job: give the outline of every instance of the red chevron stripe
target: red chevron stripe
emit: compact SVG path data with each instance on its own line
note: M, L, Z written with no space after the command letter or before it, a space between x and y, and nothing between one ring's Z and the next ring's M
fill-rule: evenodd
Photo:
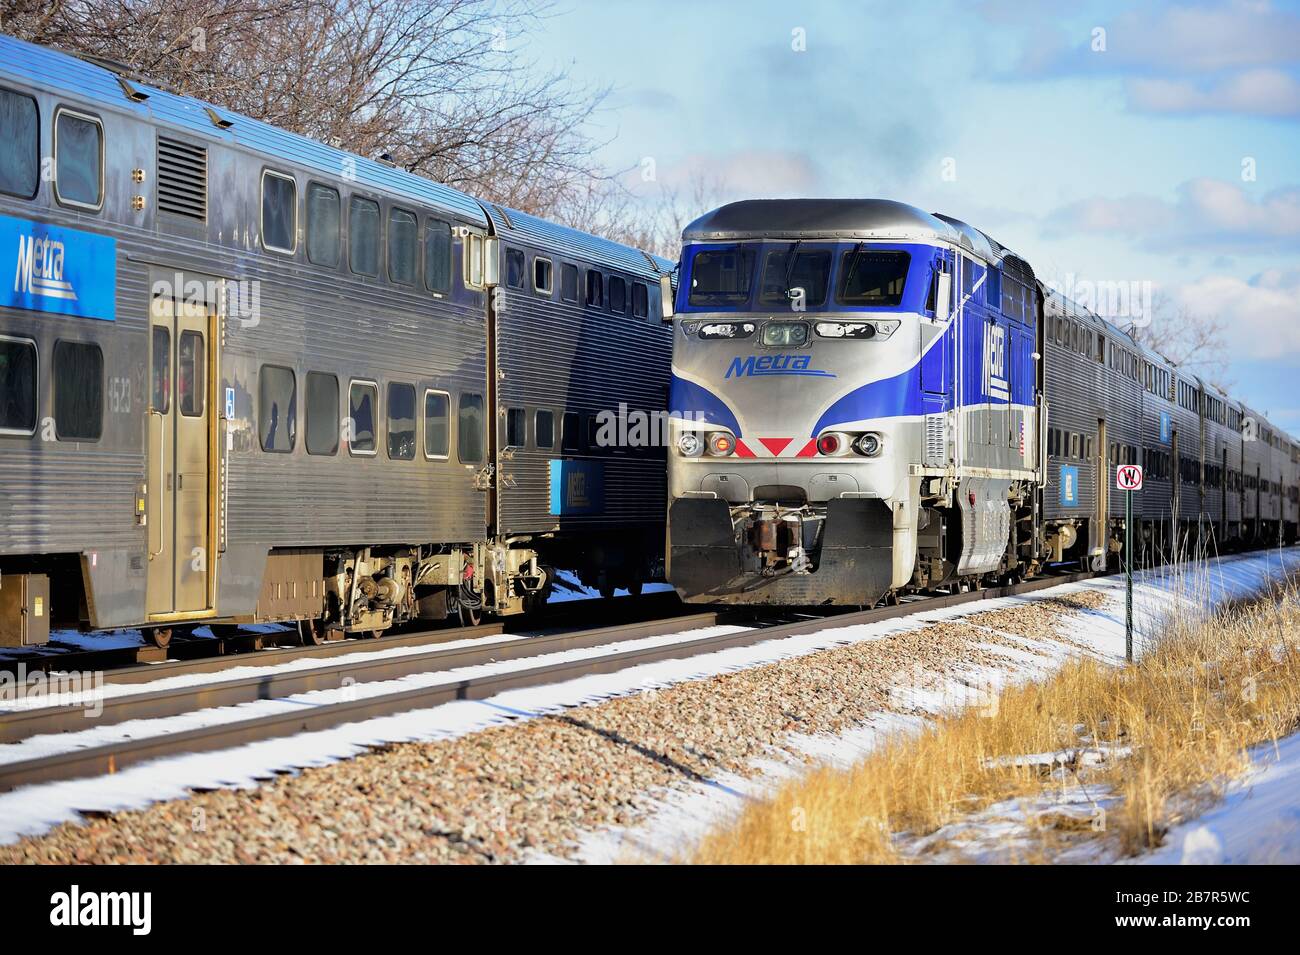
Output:
M775 456L779 456L784 449L792 442L793 438L759 438L758 440Z
M735 444L735 452L739 458L754 458L755 454L741 439L737 438Z
M800 450L796 456L802 458L815 457L817 453L817 444L816 439L810 439L806 445Z

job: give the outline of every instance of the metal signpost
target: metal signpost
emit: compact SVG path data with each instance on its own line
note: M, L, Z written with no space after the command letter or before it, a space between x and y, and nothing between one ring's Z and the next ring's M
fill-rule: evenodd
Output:
M1130 664L1133 660L1132 613L1132 589L1133 585L1132 564L1132 524L1133 520L1132 501L1133 492L1142 490L1144 474L1142 466L1134 464L1119 465L1116 470L1116 488L1125 492L1125 532L1124 555L1126 578L1126 659Z

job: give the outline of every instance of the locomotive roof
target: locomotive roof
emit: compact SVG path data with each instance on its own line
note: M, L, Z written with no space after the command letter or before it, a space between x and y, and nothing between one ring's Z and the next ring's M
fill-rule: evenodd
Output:
M208 139L244 147L254 152L318 170L327 175L339 175L345 159L354 161L357 183L412 198L454 212L466 220L486 227L487 218L474 196L368 158L342 150L190 97L185 97L124 77L137 92L147 97L142 101L129 97L115 71L64 52L0 35L0 75L24 84L82 97L110 109L143 117ZM209 109L228 126L219 126L209 114Z
M485 203L485 207L497 233L507 240L513 235L524 241L543 248L566 252L594 263L621 270L655 281L658 275L671 273L677 264L664 258L519 211Z
M882 199L758 199L733 202L705 214L686 227L683 240L694 241L747 238L849 238L934 239L957 243L961 234L951 225L920 209L898 201Z

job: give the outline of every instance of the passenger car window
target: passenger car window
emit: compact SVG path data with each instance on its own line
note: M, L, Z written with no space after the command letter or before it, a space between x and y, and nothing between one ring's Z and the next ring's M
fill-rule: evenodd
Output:
M525 260L524 253L517 249L506 249L506 283L509 287L520 288L524 287L524 274Z
M551 450L554 446L554 413L546 409L536 411L534 426L535 444L538 449Z
M580 416L575 412L565 412L562 419L561 438L562 451L575 452L581 450L581 434L580 430L581 422Z
M170 408L171 384L171 338L169 328L154 326L151 332L151 409L166 415Z
M416 393L413 385L401 383L389 383L387 391L388 438L387 450L389 458L400 460L414 460L416 447Z
M569 264L563 264L561 268L561 299L566 302L576 303L578 299L578 270L576 266Z
M10 90L0 89L0 192L26 199L33 198L37 193L39 181L39 115L36 101L31 97Z
M450 398L448 394L426 389L424 414L425 418L425 438L424 449L426 458L447 458L449 453L450 411Z
M259 432L262 449L267 452L288 453L294 449L296 442L296 377L291 369L270 365L262 365L259 376Z
M269 250L291 253L295 250L296 238L296 184L292 178L268 170L263 172L262 185L262 217L261 222L263 246Z
M77 440L98 441L102 432L103 380L103 356L100 347L96 344L57 341L53 357L53 377L56 435L59 440Z
M379 273L379 207L376 202L359 196L350 197L348 229L349 235L349 268L356 274L377 277Z
M597 270L588 270L586 281L586 306L599 308L603 303L603 275Z
M191 417L200 417L204 414L206 391L205 342L201 333L191 330L182 331L179 341L178 370L178 394L181 415Z
M527 445L526 426L526 411L522 408L511 408L507 410L506 427L506 445L510 447L523 448Z
M542 257L537 257L534 261L534 291L549 296L553 290L552 264L550 260Z
M21 339L0 337L0 433L28 435L34 433L37 417L37 350L33 341Z
M338 267L340 255L341 207L339 194L335 189L316 183L310 183L308 188L307 207L307 258L315 264L330 267Z
M609 281L609 307L610 311L621 314L626 312L626 281L618 276L610 276Z
M392 282L405 285L414 285L416 280L418 232L418 222L415 214L398 208L392 208L389 213L388 234L388 265L389 277ZM412 397L412 412L414 405L414 397Z
M431 291L445 293L450 290L451 274L451 250L452 246L451 227L447 221L431 219L426 222L425 243L425 286Z
M648 309L649 300L648 287L644 284L640 282L634 282L632 288L632 306L633 316L639 318L644 318L648 316L649 307Z
M307 372L305 392L306 432L306 453L313 455L333 455L337 452L339 441L339 382L335 375L317 372Z
M354 381L350 384L349 401L349 420L350 430L349 453L356 455L372 455L376 453L376 423L377 387L374 383Z
M103 132L99 120L62 110L57 113L55 136L56 169L55 182L56 196L61 203L98 210L103 200Z
M480 394L462 394L459 401L457 429L459 460L464 463L481 463L484 457L484 420L483 399Z

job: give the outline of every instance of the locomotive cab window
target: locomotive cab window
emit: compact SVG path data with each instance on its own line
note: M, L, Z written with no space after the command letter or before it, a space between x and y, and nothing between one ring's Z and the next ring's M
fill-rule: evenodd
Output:
M418 222L415 213L393 207L389 212L388 223L388 265L389 279L394 283L404 285L414 285L416 281L418 246Z
M103 385L103 354L97 344L59 341L55 345L52 370L53 378L56 435L59 440L75 440L98 441L102 433Z
M427 290L439 294L444 294L450 291L451 279L451 252L452 246L451 227L448 222L436 219L430 219L426 222L425 241L425 282Z
M102 207L104 195L104 148L102 123L97 117L61 109L56 113L54 142L55 158L55 196L61 204L96 211Z
M482 394L462 394L459 398L457 428L458 458L463 463L481 463L484 458L484 407Z
M259 434L262 449L267 452L282 453L292 453L296 443L296 380L294 372L289 368L271 365L262 365L259 375Z
M896 307L901 303L910 261L910 254L906 252L859 248L844 254L841 261L836 299L839 304L854 306Z
M445 392L441 392L430 389L425 391L424 414L425 425L424 444L424 451L426 459L438 459L445 460L449 455L450 417L450 395Z
M794 299L790 293L796 289L803 289L802 301L805 306L819 307L825 302L832 259L830 250L798 250L793 247L787 250L769 252L765 259L759 297L759 304L789 306Z
M307 208L307 257L313 264L334 268L338 266L340 257L341 206L339 193L333 188L314 182L308 185Z
M0 89L0 192L25 199L34 198L38 190L40 158L39 113L35 98L6 89Z
M379 276L379 228L380 212L378 204L372 200L357 196L350 197L348 222L349 264L350 270L356 274L374 277Z
M354 381L350 383L349 396L349 421L350 429L349 454L361 456L372 456L376 454L376 440L378 389L377 383L366 381Z
M265 169L262 178L262 208L261 217L262 245L268 250L290 254L296 249L296 183L292 177Z
M35 343L30 340L0 336L0 434L28 436L34 433L37 419L37 351Z
M549 297L553 292L553 268L551 260L540 256L534 259L533 282L534 292Z
M413 385L401 383L389 383L387 391L387 450L389 459L402 460L414 460L416 445L416 393Z
M688 304L695 306L741 306L748 303L753 274L755 253L752 249L736 247L696 252L691 262L691 286Z
M307 372L305 385L306 417L306 449L308 454L330 456L337 453L339 442L339 382L335 375L318 372Z

